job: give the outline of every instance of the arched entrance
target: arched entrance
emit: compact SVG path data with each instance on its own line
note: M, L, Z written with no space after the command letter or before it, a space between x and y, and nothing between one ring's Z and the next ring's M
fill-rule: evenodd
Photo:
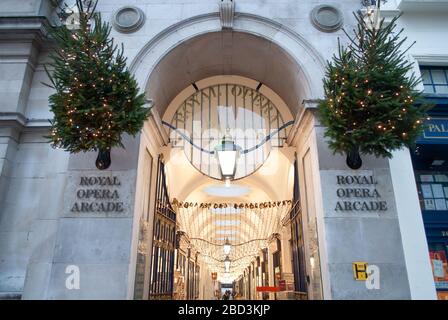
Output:
M152 256L163 269L152 263L150 281L162 278L157 274L169 268L173 275L172 297L185 299L212 298L218 288L230 285L246 299L268 298L270 294L257 291L257 287L278 287L284 283L287 274L289 286L294 282L293 267L291 263L290 225L284 224L294 206L293 188L294 184L294 151L285 144L288 131L301 111L303 101L320 97L322 93L320 83L323 73L323 63L318 53L297 34L274 22L256 16L243 14L237 18L233 30L221 30L218 17L214 14L196 17L180 23L160 34L148 43L131 65L131 69L153 103L156 121L165 138L166 147L162 148L166 179L166 187L171 203L175 202L177 239L174 261ZM284 126L277 125L276 129L283 134L281 145L262 159L257 170L241 174L237 183L232 183L231 188L246 189L246 193L224 196L219 190L225 183L212 180L220 177L216 170L214 175L192 164L193 152L190 159L173 147L173 136L168 135L177 127L172 121L180 105L196 94L215 88L219 91L220 85L231 90L258 94L275 106ZM152 132L146 125L139 150L150 149ZM236 102L221 101L217 105L236 108L247 102ZM167 292L154 292L152 282L149 294L156 298L162 298ZM162 250L159 239L152 237L152 249ZM229 242L234 250L230 255L222 251L224 245ZM156 211L148 222L160 221L160 213ZM198 106L203 113L204 102L196 100ZM139 160L139 171L143 170L145 163ZM226 260L230 261L232 272L225 265ZM201 114L199 123L206 123ZM255 126L246 122L244 128ZM255 143L254 149L258 148L261 143ZM215 187L215 193L209 191ZM152 199L157 203L161 199Z
M216 75L229 74L244 76L265 83L282 97L291 109L297 113L303 100L323 97L321 81L324 75L325 62L319 53L300 35L275 21L251 14L241 13L236 17L233 30L222 30L218 14L211 13L194 17L175 24L153 38L139 53L130 65L130 69L135 75L141 87L146 89L147 96L155 102L158 112L162 115L173 98L182 90L195 81Z

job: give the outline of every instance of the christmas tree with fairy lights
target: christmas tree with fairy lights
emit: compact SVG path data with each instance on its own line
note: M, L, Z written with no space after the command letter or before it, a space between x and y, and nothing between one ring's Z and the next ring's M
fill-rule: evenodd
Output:
M336 153L346 154L348 167L358 169L363 164L359 154L370 154L379 157L392 157L391 151L407 146L411 146L421 133L428 106L415 103L421 99L421 93L415 89L420 80L412 73L413 63L408 61L405 56L407 50L400 50L407 38L400 39L403 30L396 32L398 15L387 24L384 19L372 21L370 16L372 12L360 12L355 15L357 23L353 36L347 35L350 43L345 47L339 44L339 51L327 65L324 86L325 99L319 104L320 119L326 127L325 135L329 140L329 147Z
M106 169L110 164L110 151L112 147L123 147L121 134L126 133L134 136L142 129L143 125L149 114L149 109L145 107L145 99L143 94L139 93L138 85L126 66L126 59L123 55L123 46L119 49L110 37L111 28L108 23L103 22L100 15L92 10L92 1L87 6L84 1L76 0L78 23L76 29L63 24L50 30L50 34L56 45L56 49L51 55L52 61L49 65L53 72L46 71L52 83L48 85L56 91L49 98L50 108L55 117L51 120L51 133L48 138L54 147L62 148L72 153L92 151L98 151L96 166L100 169Z

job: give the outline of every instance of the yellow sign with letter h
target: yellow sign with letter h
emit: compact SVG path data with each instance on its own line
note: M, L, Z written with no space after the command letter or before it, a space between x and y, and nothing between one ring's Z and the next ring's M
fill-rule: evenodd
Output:
M368 266L367 262L353 262L352 264L354 276L355 280L360 281L366 281L368 277L367 270L367 266Z

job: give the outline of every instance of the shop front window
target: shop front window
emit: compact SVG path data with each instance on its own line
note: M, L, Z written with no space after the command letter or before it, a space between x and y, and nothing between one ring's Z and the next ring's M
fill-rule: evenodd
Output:
M448 300L448 266L447 262L448 246L446 242L442 241L438 243L433 243L429 245L429 250L434 279L437 292L438 298L444 300Z
M437 292L439 299L448 299L448 266L447 262L448 250L448 148L448 144L434 144L425 143L418 144L412 153L412 157L423 218L434 279Z
M415 148L411 148L411 155L417 186L422 214L436 290L439 299L448 300L448 266L447 262L448 250L448 66L420 66L421 73L425 96L424 102L433 106L428 112L429 117L426 121L422 135L417 139Z

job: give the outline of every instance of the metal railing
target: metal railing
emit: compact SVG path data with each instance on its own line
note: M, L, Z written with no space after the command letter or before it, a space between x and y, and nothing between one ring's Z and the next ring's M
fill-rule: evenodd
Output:
M301 213L301 209L300 200L297 200L293 205L286 215L282 218L281 222L282 226L287 226L297 215Z

